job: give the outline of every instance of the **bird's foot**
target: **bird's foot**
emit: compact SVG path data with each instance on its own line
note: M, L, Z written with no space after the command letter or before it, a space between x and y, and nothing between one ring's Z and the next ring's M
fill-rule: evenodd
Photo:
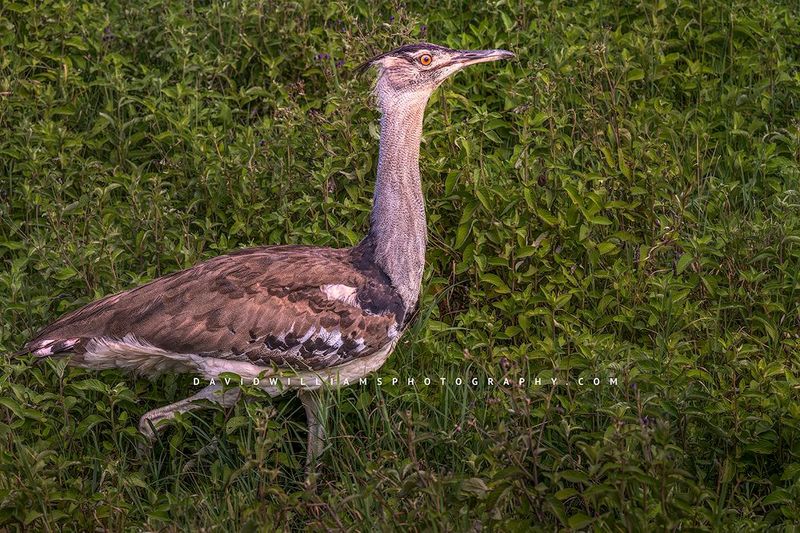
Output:
M162 418L151 417L152 410L141 417L138 425L138 429L140 433L144 438L137 443L137 456L141 458L145 457L151 451L153 446L158 439L159 433L168 427L166 424L159 426L155 425L160 421L165 419Z
M140 442L139 449L140 455L147 452L158 438L158 434L169 426L167 422L175 418L178 413L184 413L205 407L214 403L218 404L225 408L233 406L238 400L241 392L238 388L223 390L220 385L209 385L193 396L166 406L160 407L147 412L141 418L138 425L139 432L144 436L144 443Z

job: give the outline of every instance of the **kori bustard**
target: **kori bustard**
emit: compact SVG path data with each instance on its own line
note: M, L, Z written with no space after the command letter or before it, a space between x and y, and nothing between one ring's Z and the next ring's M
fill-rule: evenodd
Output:
M308 420L307 468L313 469L323 447L324 429L319 417L318 387L355 381L382 366L397 343L418 301L426 251L426 218L419 171L419 155L424 111L430 95L448 77L468 65L514 57L505 50L456 50L426 43L405 46L369 59L361 68L377 67L377 82L374 90L381 116L379 156L369 233L356 247L340 249L304 246L268 246L235 251L120 293L103 298L65 315L38 333L21 351L42 358L70 354L70 364L91 369L120 369L151 377L166 372L187 372L218 381L185 400L147 412L140 420L139 430L151 440L174 415L203 407L207 400L229 407L239 399L239 388L224 390L218 374L231 371L249 382L255 377L272 397L290 389L298 389Z

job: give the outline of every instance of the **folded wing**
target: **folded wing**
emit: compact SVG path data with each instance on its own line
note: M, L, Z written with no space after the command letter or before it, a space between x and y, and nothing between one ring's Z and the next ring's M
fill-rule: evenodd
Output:
M71 352L77 354L76 361L90 361L93 350L114 342L116 357L124 357L126 349L141 359L143 355L186 354L252 363L256 365L318 370L373 354L394 340L405 322L406 312L399 297L380 270L352 249L338 249L291 246L275 246L244 250L216 258L133 289L101 299L64 316L43 330L24 347L26 351L42 357ZM93 361L96 368L114 366L112 361L104 367ZM159 365L143 364L142 368L155 368Z

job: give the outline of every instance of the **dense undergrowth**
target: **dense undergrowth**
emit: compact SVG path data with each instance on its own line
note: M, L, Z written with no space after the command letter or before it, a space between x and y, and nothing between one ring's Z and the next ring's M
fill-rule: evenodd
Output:
M145 411L196 391L189 377L168 376L151 383L110 371L97 374L5 356L0 367L0 528L33 530L330 528L447 530L772 528L800 523L800 166L800 19L795 1L612 2L310 2L88 2L16 0L0 3L0 350L13 352L38 328L84 303L241 246L282 243L346 246L356 243L366 228L377 148L377 116L369 100L370 76L354 77L353 68L374 53L420 39L461 48L507 48L519 54L516 62L475 67L446 83L433 97L427 112L421 165L427 199L430 245L421 310L412 328L376 381L327 394L329 443L315 493L303 485L304 417L297 399L242 403L231 411L213 410L181 418L152 450L138 456L136 422Z

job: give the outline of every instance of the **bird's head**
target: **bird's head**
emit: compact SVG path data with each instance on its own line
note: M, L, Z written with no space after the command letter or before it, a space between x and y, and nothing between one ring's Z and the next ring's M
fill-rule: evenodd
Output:
M433 92L445 79L467 66L479 63L512 58L514 54L505 50L456 50L428 43L420 43L404 46L376 56L362 64L358 70L363 72L373 65L379 71L375 91L381 108L404 102L425 102Z

